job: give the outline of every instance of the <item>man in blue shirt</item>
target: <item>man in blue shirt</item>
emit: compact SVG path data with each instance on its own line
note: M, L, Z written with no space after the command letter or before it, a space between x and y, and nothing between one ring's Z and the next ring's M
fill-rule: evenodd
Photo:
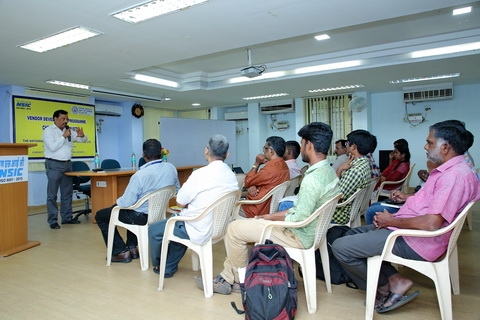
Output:
M99 210L95 217L97 224L101 231L106 245L107 244L109 223L110 223L111 212L114 206L128 207L134 205L139 199L148 194L164 187L174 185L178 191L180 187L177 171L175 167L170 163L162 162L161 150L162 148L161 143L155 139L148 139L143 144L143 156L146 162L131 178L123 195L117 199L117 203L111 207ZM117 230L115 230L111 262L122 262L126 263L139 257L137 245L138 241L135 235L127 230L127 239L126 244ZM119 220L125 223L140 225L145 225L148 220L148 202L146 202L136 210L120 210L119 216Z

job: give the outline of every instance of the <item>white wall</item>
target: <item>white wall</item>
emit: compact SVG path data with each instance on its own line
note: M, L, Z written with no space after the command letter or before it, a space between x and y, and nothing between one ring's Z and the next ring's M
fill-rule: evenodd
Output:
M415 127L404 121L405 109L402 92L397 92L374 94L371 95L371 132L377 136L378 144L374 157L378 162L378 150L393 148L393 141L400 138L406 139L409 143L409 148L412 156L411 163L416 163L415 171L411 176L410 186L416 186L420 181L416 173L419 169L426 168L426 159L424 147L430 126L437 122L452 119L456 119L465 122L467 128L476 137L477 141L469 151L475 161L476 166L480 167L480 151L479 147L480 131L479 121L480 119L480 84L469 85L454 87L454 98L450 100L445 100L424 102L420 102L413 106L409 103L408 108L408 113L423 113L426 106L431 108L426 117L427 121Z

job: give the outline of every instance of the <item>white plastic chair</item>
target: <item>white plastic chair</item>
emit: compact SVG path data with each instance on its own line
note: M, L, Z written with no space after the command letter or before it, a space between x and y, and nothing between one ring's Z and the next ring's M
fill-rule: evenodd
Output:
M402 183L401 187L396 188L398 189L405 193L408 193L408 186L410 178L411 175L416 164L412 164L414 165L411 165L409 171L406 176L402 179L397 181L385 181L381 183L379 187L375 192L372 199L372 203L374 202L378 202L378 198L381 196L389 197L392 190L390 190L384 191L384 187L387 185L398 184Z
M380 178L378 177L373 179L372 179L371 183L367 187L361 206L360 211L359 209L360 214L358 216L356 220L351 226L352 227L360 226L361 224L361 215L364 215L370 204L372 197L374 189Z
M271 200L269 214L277 212L280 200L284 197L285 192L290 184L289 180L280 184L273 188L266 194L260 199L256 200L241 200L236 203L234 209L234 216L233 214L234 219L245 219L245 217L240 216L239 213L241 205L244 204L249 205L262 203L266 201L271 197ZM260 213L263 214L265 213Z
M352 228L360 225L359 220L360 222L360 211L364 198L365 195L368 190L369 186L359 189L353 194L345 201L340 203L337 203L336 208L341 208L351 203L352 203L351 209L350 212L350 219L348 223L346 225Z
M113 246L113 240L115 229L117 226L125 228L136 235L138 242L138 247L139 251L141 268L143 271L148 270L149 266L148 237L148 226L152 223L160 220L165 219L166 211L170 199L174 196L176 192L175 186L168 186L150 193L141 198L132 206L124 208L119 206L116 206L112 209L108 232L107 251L107 266L111 266L111 261ZM126 224L119 220L119 213L121 209L130 210L134 210L141 206L146 201L148 201L148 220L146 225L142 225Z
M284 194L284 197L291 196L293 196L296 188L300 185L300 183L302 176L300 175L290 180L289 179L290 183Z
M451 292L452 288L455 295L460 294L457 244L457 240L467 215L467 214L474 202L470 202L450 225L435 231L431 231L404 229L399 229L391 233L388 237L381 255L368 258L367 290L366 293L366 310L365 319L372 319L378 283L378 277L383 260L394 263L403 265L415 270L429 277L434 281L442 319L447 320L452 319L452 305ZM444 256L440 259L434 262L405 259L393 254L392 249L398 236L435 237L452 231L449 241L447 250Z
M315 250L319 249L324 272L327 291L331 294L330 270L327 247L326 234L329 227L337 204L343 194L339 194L325 203L313 213L306 220L298 222L272 221L267 224L264 229L258 243L263 243L270 237L272 229L276 227L289 228L300 228L312 223L316 223L315 232L315 236L313 244L310 248L298 248L284 247L292 259L296 261L300 264L302 270L308 311L310 313L315 313L317 308L316 289L316 273Z
M223 239L226 233L228 224L232 219L233 207L240 197L241 192L237 190L228 193L214 202L200 214L194 217L180 216L171 217L166 224L162 245L159 269L159 291L163 290L164 282L164 278L169 241L174 241L182 244L193 250L196 254L192 253L192 266L194 271L198 270L198 260L199 258L205 297L209 298L213 296L213 260L212 245ZM179 221L191 222L200 220L210 213L213 214L213 233L211 238L203 245L199 245L188 239L183 239L173 235L175 223Z
M235 174L237 179L239 190L242 190L244 186L244 182L246 175L245 173L238 173L236 174Z

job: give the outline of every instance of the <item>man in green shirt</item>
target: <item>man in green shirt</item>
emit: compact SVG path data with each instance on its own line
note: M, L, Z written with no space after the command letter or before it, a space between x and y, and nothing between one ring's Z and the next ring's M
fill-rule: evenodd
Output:
M233 291L239 292L239 283L238 268L247 266L249 258L249 246L259 240L262 231L268 220L287 221L303 221L313 213L323 204L340 193L338 178L326 159L333 135L332 131L329 125L319 122L313 122L300 129L298 134L301 138L301 155L303 161L309 163L310 167L306 172L301 184L296 205L288 210L260 216L255 219L245 219L233 221L228 227L225 241L228 256L224 263L224 269L214 280L214 292L222 294L229 294ZM310 247L314 241L315 223L314 222L302 228L295 229L281 228L274 228L270 238L274 243L284 246L302 248ZM202 278L195 278L198 287L203 290Z
M340 180L340 188L343 196L340 202L345 201L359 189L369 185L371 181L371 174L370 165L368 159L364 156L371 150L373 141L376 141L375 137L365 130L355 130L348 134L346 143L348 158L336 171L337 175ZM350 219L350 214L352 203L341 208L337 208L332 218L332 222L338 224L347 224Z

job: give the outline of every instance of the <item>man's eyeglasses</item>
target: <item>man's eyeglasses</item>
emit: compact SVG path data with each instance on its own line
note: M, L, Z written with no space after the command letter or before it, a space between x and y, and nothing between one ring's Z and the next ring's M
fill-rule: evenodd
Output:
M269 147L265 147L264 145L263 149L264 151L267 150L271 150L274 148Z
M346 141L345 146L347 147L351 145L352 144L348 141Z

